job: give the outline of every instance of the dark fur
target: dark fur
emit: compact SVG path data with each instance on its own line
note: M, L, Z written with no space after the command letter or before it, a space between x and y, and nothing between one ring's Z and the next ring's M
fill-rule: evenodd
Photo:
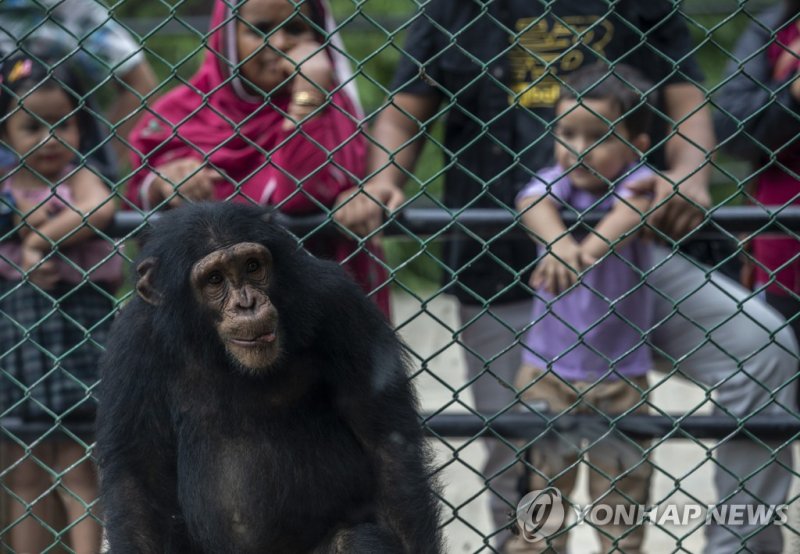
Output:
M414 395L408 382L402 345L383 317L336 264L315 259L299 249L295 238L265 219L263 210L218 203L174 210L153 226L141 256L158 259L152 283L164 299L157 307L136 298L123 309L115 324L104 361L98 422L98 442L103 506L111 552L162 553L390 553L420 554L441 552L437 502L431 490ZM230 364L208 314L194 297L188 279L191 264L218 248L242 242L260 242L272 252L275 274L268 293L279 314L283 356L264 376L247 375Z

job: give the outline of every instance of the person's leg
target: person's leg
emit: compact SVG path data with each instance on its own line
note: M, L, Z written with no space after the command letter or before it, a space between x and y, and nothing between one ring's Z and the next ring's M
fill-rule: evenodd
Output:
M582 436L554 432L537 438L526 454L529 466L526 477L528 491L541 491L554 486L561 493L564 511L568 513L578 474L580 453L582 446ZM581 384L565 382L551 372L544 373L541 369L526 365L519 370L515 383L516 388L521 391L520 396L523 411L530 409L555 414L566 413L579 407L578 394ZM547 538L536 542L529 542L518 536L505 545L504 554L519 554L560 553L567 551L568 536L569 530L562 525L560 532Z
M750 295L743 287L678 254L671 255L666 248L656 247L655 263L660 265L647 277L647 284L655 290L657 327L651 339L655 348L670 359L676 367L676 373L700 383L715 396L714 411L740 418L756 413L781 415L790 413L795 409L797 360L797 344L792 331L778 313ZM721 502L728 504L782 504L786 499L791 481L792 457L790 447L779 448L779 444L754 441L726 441L716 447L718 464L715 480ZM781 529L776 526L745 525L733 527L713 525L707 529L707 552L718 553L737 552L744 544L753 551L763 553L781 552L782 546ZM752 533L758 533L750 539L743 538Z
M100 551L102 532L96 507L89 507L98 497L97 476L94 464L87 455L84 447L72 441L65 441L56 444L54 464L57 471L62 472L60 496L66 512L68 525L73 525L70 531L72 550L78 554L95 554Z
M610 523L600 525L595 522L601 545L601 552L623 552L627 554L638 554L642 551L645 529L644 524L639 521L640 509L648 504L652 467L645 454L649 443L632 440L619 433L614 433L600 439L590 438L594 444L588 450L590 502L614 507L614 516ZM646 375L625 380L602 382L594 386L586 393L585 402L604 414L622 414L635 407L637 413L647 413L647 405L641 402L646 398L648 383ZM616 521L617 514L625 514L628 519Z
M7 496L8 517L6 522L13 525L8 534L6 541L11 547L13 551L22 554L44 552L54 541L54 535L43 526L50 518L50 503L54 497L47 492L52 485L51 474L39 464L50 467L53 463L49 444L35 450L33 455L26 457L24 450L16 444L6 443L6 467L14 466L5 477L4 482L10 492Z
M531 305L530 301L496 304L489 309L468 305L460 305L461 329L459 337L465 353L467 373L477 410L485 414L498 414L513 408L516 393L513 388L514 377L521 364L521 349L518 338L519 332L530 323ZM486 441L487 459L482 469L489 495L490 510L497 530L507 527L511 520L508 515L515 510L520 496L518 491L521 472L515 444L509 440L498 437ZM503 529L496 537L499 546L512 535Z
M765 295L766 302L780 313L790 324L794 332L795 338L800 340L800 299L794 295L789 295L775 294L767 292ZM800 406L800 387L799 385L797 402Z
M572 496L577 480L579 465L579 459L576 453L580 445L570 445L569 449L563 444L541 444L537 443L531 448L529 462L534 469L530 474L528 485L529 491L542 491L550 487L556 488L562 494L565 517L564 522L559 533L535 542L529 542L518 536L513 537L504 543L502 554L559 554L566 553L569 534L569 529L565 528L570 510L568 499Z

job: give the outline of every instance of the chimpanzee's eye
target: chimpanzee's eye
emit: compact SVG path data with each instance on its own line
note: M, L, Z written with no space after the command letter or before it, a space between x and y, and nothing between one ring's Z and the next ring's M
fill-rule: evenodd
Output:
M247 261L245 268L246 272L251 273L258 271L260 267L260 265L258 261L254 259L251 259Z
M223 281L223 277L221 273L219 272L212 272L208 277L207 282L211 285L218 285L222 283Z

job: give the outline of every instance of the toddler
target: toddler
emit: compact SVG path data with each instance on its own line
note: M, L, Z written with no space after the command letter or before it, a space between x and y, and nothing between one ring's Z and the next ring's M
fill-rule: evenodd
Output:
M633 69L623 66L592 65L574 72L563 87L555 109L555 165L540 172L518 195L517 204L524 226L541 246L541 256L530 282L536 291L531 326L524 339L523 365L516 381L524 404L531 409L534 405L555 417L568 413L619 414L643 409L647 384L646 374L653 364L645 340L652 321L651 293L644 284L644 274L650 266L647 244L635 236L651 203L650 197L633 194L627 184L650 175L641 158L650 146L650 113L645 97L650 88ZM541 443L530 448L530 491L556 486L567 499L573 488L580 460L588 459L591 501L609 505L646 504L651 471L639 445L621 436L611 444L596 437L559 435L553 443ZM613 522L600 532L603 552L613 551L612 545L629 554L641 551L642 527L614 526ZM595 209L606 211L599 223L580 238L566 227L560 214L562 210L580 214ZM567 534L563 530L548 541L557 552L565 552ZM544 542L525 544L525 553L547 548ZM587 449L581 445L582 439L590 440Z

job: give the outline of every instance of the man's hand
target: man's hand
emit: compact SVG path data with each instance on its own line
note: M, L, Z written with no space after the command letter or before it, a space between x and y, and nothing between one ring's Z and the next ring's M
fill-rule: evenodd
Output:
M156 169L157 176L153 181L148 192L148 198L151 206L155 206L165 199L170 198L168 203L170 207L176 207L182 204L185 200L196 201L211 200L214 196L215 183L224 178L217 170L207 167L203 168L203 162L193 159L179 159L166 163Z
M676 240L683 238L701 224L705 216L704 210L710 206L711 200L708 189L703 179L695 179L691 177L682 182L678 182L679 177L670 172L664 172L663 176L655 174L630 184L628 188L643 195L652 195L654 210L647 219L648 225L651 229L643 229L644 234L652 234L652 228L657 229Z
M406 200L403 191L398 187L388 182L372 181L359 188L352 188L340 194L336 200L334 217L335 221L344 226L359 236L363 237L368 235L380 227L384 220L384 214L393 212Z
M360 237L369 235L381 226L385 213L395 212L406 200L401 186L413 172L425 139L425 133L420 134L422 121L427 125L435 115L441 100L437 94L414 94L399 92L390 98L380 112L368 138L370 145L367 157L367 174L372 176L362 186L345 191L336 198L334 219Z
M672 129L665 147L666 165L669 169L661 176L652 177L654 211L648 218L648 225L674 239L681 239L696 228L703 220L705 211L711 203L708 185L711 173L710 156L716 146L710 109L707 104L704 91L691 82L666 85L662 91L667 114L676 126Z
M580 246L568 233L554 243L547 254L538 262L530 278L530 284L535 289L543 289L554 295L561 293L577 282L579 274L583 268Z

